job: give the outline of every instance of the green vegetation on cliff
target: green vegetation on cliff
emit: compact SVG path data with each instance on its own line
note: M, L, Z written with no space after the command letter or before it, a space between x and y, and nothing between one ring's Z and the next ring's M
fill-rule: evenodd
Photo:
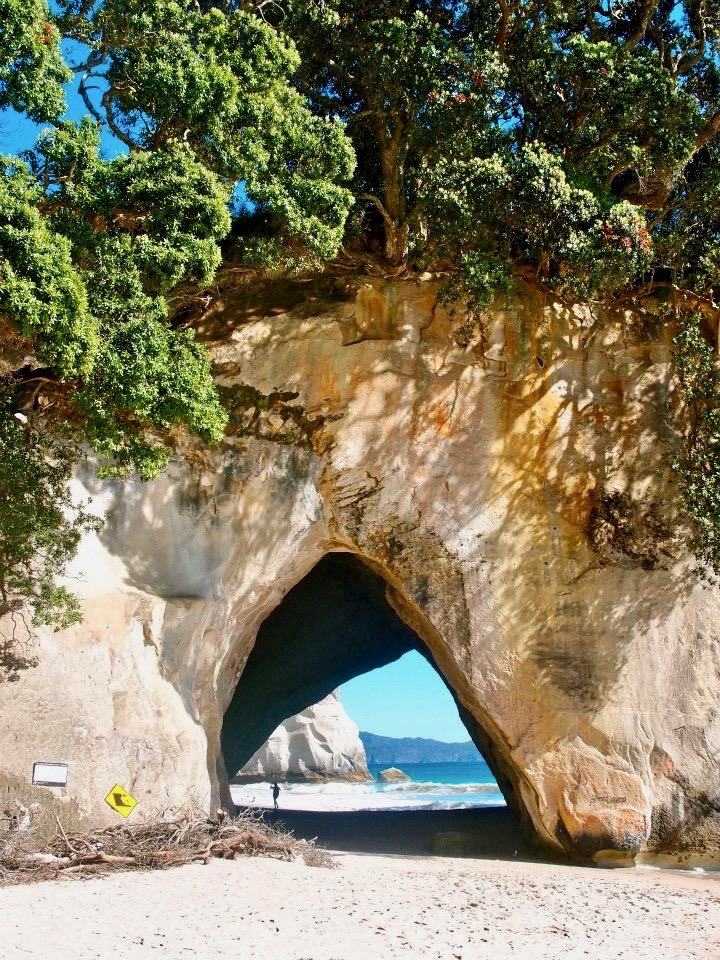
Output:
M720 251L720 5L714 0L630 0L626 3L546 0L301 0L108 0L95 4L77 0L0 0L0 119L13 111L43 125L33 149L19 157L8 137L0 169L0 382L2 459L14 467L0 476L0 610L16 611L27 598L36 623L66 623L78 614L71 598L53 586L88 518L67 500L61 483L45 482L49 463L65 477L83 447L94 451L103 472L155 476L170 456L172 432L183 428L212 443L221 439L227 418L212 381L209 356L178 319L188 291L205 289L227 257L247 269L316 268L338 256L346 266L402 277L427 269L446 276L446 293L476 317L519 274L568 297L638 305L650 294L679 304L678 373L691 421L677 467L684 498L697 523L697 552L717 568L720 564L720 465L716 464L716 399L697 389L701 378L715 384L708 320L715 323ZM47 512L30 510L21 536L16 518L41 490ZM64 112L70 78L83 109ZM50 540L57 537L51 561L32 537Z
M298 82L318 113L342 117L359 157L354 183L362 205L355 216L366 236L371 231L390 262L447 269L462 261L468 286L483 303L514 267L527 266L544 282L584 297L621 289L659 270L700 290L713 283L717 231L698 228L699 209L716 206L717 170L715 136L720 125L717 48L718 4L703 2L671 3L642 0L623 4L525 0L459 3L440 0L333 0L320 4L292 0L282 25L295 37L303 61Z
M0 390L5 426L0 437L4 470L0 483L0 611L20 615L20 600L28 600L35 623L67 624L79 615L71 595L55 588L54 579L71 556L86 517L65 495L63 482L83 443L97 454L104 474L134 470L144 479L154 477L169 459L169 428L184 427L210 443L221 439L227 419L213 383L209 358L190 330L176 328L170 319L172 291L180 283L207 286L222 261L220 244L230 232L239 182L255 227L235 244L252 264L318 263L337 254L352 196L342 183L353 172L353 151L339 123L314 116L290 82L299 64L294 45L251 9L225 10L169 0L108 0L98 5L66 0L50 7L42 0L0 0L0 105L47 123L30 152L0 160L0 343L4 360ZM88 115L76 120L64 119L64 85L75 74ZM109 160L100 148L102 130L110 131L120 150ZM56 483L46 483L45 459L50 445ZM27 498L45 500L45 512L28 509ZM40 547L39 539L54 542L52 556ZM18 476L36 479L35 485L16 482ZM22 532L16 518L26 512Z

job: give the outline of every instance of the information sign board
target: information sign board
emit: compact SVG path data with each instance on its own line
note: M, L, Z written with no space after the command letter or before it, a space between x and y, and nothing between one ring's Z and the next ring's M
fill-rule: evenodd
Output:
M59 787L66 786L68 774L68 763L34 762L33 769L32 783L36 785Z

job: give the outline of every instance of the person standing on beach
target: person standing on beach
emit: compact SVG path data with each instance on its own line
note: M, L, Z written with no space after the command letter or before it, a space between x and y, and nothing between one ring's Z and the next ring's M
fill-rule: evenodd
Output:
M280 788L276 781L272 785L272 793L274 805L274 809L278 809L278 797L280 792Z

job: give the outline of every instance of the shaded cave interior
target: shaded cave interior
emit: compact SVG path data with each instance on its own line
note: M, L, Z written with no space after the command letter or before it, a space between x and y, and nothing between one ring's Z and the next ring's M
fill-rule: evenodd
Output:
M460 702L457 695L439 669L428 646L409 625L404 622L388 600L388 582L358 556L348 552L329 552L284 598L263 623L224 717L221 745L226 774L231 779L284 721L323 699L342 684L366 672L388 665L412 650L420 653L441 676L453 699L469 735L486 760L510 808L518 814L525 834L533 832L513 782L490 736Z

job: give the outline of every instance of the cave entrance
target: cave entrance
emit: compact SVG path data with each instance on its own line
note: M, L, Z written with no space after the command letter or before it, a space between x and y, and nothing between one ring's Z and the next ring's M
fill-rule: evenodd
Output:
M383 577L353 553L328 553L287 595L259 629L256 640L224 717L221 742L226 774L232 779L282 722L316 704L353 679L391 664L412 651L424 658L442 676L430 650L414 630L404 622L388 600L388 585ZM447 836L450 847L461 836L466 839L457 843L467 852L468 828L475 840L473 852L488 852L477 846L479 837L492 838L493 855L512 854L522 845L519 822L508 808L477 807L461 810L416 810L359 812L331 817L325 813L301 813L281 809L282 820L299 835L316 836L338 849L363 849L388 852L411 852L419 843L422 852L428 852L432 837ZM471 738L487 757L488 737L460 705L452 688L443 679ZM379 830L378 817L383 818L384 827ZM453 853L453 849L435 851Z
M260 627L256 640L224 718L221 744L227 774L231 777L237 772L283 721L320 701L354 677L393 662L409 651L426 652L425 646L414 631L403 622L386 600L386 582L356 556L349 553L329 553L287 595Z

